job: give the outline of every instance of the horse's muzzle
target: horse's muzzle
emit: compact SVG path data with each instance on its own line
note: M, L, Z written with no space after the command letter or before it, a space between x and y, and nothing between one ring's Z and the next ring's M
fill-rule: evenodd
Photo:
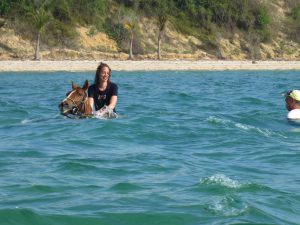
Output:
M69 106L70 105L66 102L64 101L62 102L57 106L61 109L60 110L61 114L65 115L68 114L72 114L73 112L73 108Z

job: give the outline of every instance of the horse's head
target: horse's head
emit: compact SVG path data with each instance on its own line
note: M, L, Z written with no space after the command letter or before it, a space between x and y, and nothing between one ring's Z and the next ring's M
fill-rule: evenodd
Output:
M84 107L87 96L86 91L88 88L88 81L86 80L82 88L81 87L77 87L77 86L72 80L72 90L65 95L67 96L59 105L59 109L60 107L61 114L66 115L71 114L76 115L85 113L84 112Z

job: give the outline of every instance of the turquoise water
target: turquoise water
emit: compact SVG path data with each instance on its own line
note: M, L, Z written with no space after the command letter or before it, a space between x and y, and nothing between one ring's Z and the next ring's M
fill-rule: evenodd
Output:
M251 224L300 224L300 126L287 123L285 105L281 92L300 87L300 71L176 72L114 72L113 79L119 86L118 118L110 120L94 119L73 120L59 115L58 104L70 88L72 80L81 86L87 78L91 83L95 74L86 72L82 73L61 72L49 73L1 73L0 100L0 224L44 225L53 224L90 225L94 224L141 225Z

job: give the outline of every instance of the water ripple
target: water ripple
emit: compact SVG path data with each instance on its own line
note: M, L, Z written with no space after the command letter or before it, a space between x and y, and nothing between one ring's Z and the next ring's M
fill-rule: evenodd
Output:
M269 137L276 136L284 138L289 138L279 132L271 131L269 129L256 127L251 125L235 122L231 120L219 118L214 116L209 116L206 121L219 125L224 125L230 127L234 127L244 131L248 131L253 132L260 134L261 134L266 137Z
M90 119L70 119L60 115L57 106L70 88L70 80L80 84L86 79L93 83L94 73L89 72L25 73L1 73L0 107L0 224L73 224L122 224L126 225L143 224L185 225L200 224L298 224L300 220L300 191L299 157L300 149L299 126L286 121L286 112L284 100L280 94L285 90L294 88L300 78L297 71L194 71L122 72L114 71L113 80L120 86L117 110L119 117L112 120Z

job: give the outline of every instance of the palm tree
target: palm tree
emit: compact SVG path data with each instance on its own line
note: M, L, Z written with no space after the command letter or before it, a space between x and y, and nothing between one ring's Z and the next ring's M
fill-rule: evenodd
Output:
M158 30L157 55L158 60L162 59L161 58L161 41L163 33L165 29L166 24L168 20L168 6L166 1L164 0L160 1L159 0L159 4L157 10L157 20Z
M51 15L43 8L45 7L40 7L39 9L33 10L28 13L28 15L32 20L32 24L36 31L36 44L34 60L40 60L40 52L39 54L40 48L40 39L42 31L46 24L51 20Z
M129 59L132 60L134 58L133 53L133 46L134 34L134 30L136 26L136 23L134 19L132 18L126 18L124 22L124 25L126 29L130 32L130 46Z
M164 29L165 31L165 27L167 20L167 19L166 15L159 15L158 18L158 38L157 57L159 61L161 58L161 40L163 33Z

